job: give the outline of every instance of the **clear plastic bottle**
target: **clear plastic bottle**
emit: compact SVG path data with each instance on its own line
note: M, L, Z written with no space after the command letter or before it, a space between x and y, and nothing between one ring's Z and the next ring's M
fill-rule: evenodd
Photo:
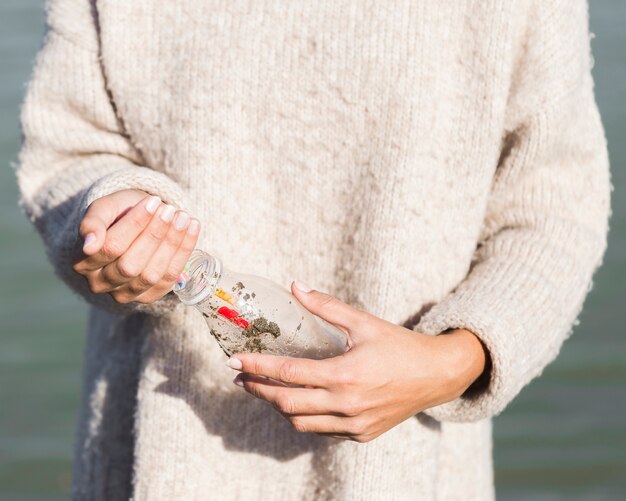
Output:
M338 356L347 350L347 337L344 331L308 311L288 290L269 280L259 276L235 273L223 267L220 260L196 248L190 257L173 290L184 304L195 306L204 315L211 333L228 356L240 352L250 351L305 358L320 359Z

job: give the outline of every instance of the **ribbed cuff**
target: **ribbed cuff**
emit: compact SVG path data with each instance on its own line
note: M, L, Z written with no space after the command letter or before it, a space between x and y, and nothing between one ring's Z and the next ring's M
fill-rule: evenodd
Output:
M423 411L438 421L469 422L482 420L500 413L521 389L526 379L526 368L530 366L525 339L524 328L513 314L505 308L500 308L498 304L489 297L481 296L479 292L470 289L452 293L430 309L422 318L414 330L430 335L437 335L449 329L467 329L476 335L483 343L490 357L489 379L479 391L469 392L454 400Z
M147 167L135 166L128 166L106 175L97 180L87 191L81 202L80 211L83 215L90 203L97 199L115 192L127 189L138 189L160 197L164 202L191 213L196 213L189 206L189 198L179 184L166 175Z

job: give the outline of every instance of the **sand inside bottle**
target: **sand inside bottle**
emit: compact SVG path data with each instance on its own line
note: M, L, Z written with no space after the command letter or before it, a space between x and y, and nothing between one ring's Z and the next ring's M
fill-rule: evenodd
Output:
M239 349L233 352L247 351L254 352L262 352L268 350L267 341L278 338L281 334L281 330L277 323L269 320L265 316L260 316L251 321L246 320L237 309L226 306L222 306L217 309L217 314L213 313L208 314L203 312L204 316L229 321L242 328L241 334L247 338L244 344ZM213 295L232 306L237 307L240 299L247 302L255 298L256 294L253 292L244 292L245 286L240 280L231 289L232 294L225 291L219 287L214 291ZM219 343L224 338L213 329L209 329L211 333ZM227 355L231 355L226 351L221 342L220 345Z

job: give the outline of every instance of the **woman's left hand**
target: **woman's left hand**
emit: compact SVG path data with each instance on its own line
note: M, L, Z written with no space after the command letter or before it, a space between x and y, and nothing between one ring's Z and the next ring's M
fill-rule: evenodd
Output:
M481 342L473 333L464 329L449 331L443 335L429 336L389 322L346 304L331 296L294 282L291 291L308 310L343 329L349 337L349 349L343 355L323 360L304 359L257 353L238 353L229 359L228 366L241 372L233 381L253 395L270 403L300 432L309 432L362 442L370 441L410 417L426 409L457 398L479 377L485 368L486 354Z

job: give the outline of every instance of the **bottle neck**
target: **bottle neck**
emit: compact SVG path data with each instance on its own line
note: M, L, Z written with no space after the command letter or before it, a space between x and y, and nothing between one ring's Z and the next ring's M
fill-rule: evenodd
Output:
M192 253L177 281L173 290L184 304L193 305L200 303L213 293L221 276L222 265L220 260L203 251L196 249Z

